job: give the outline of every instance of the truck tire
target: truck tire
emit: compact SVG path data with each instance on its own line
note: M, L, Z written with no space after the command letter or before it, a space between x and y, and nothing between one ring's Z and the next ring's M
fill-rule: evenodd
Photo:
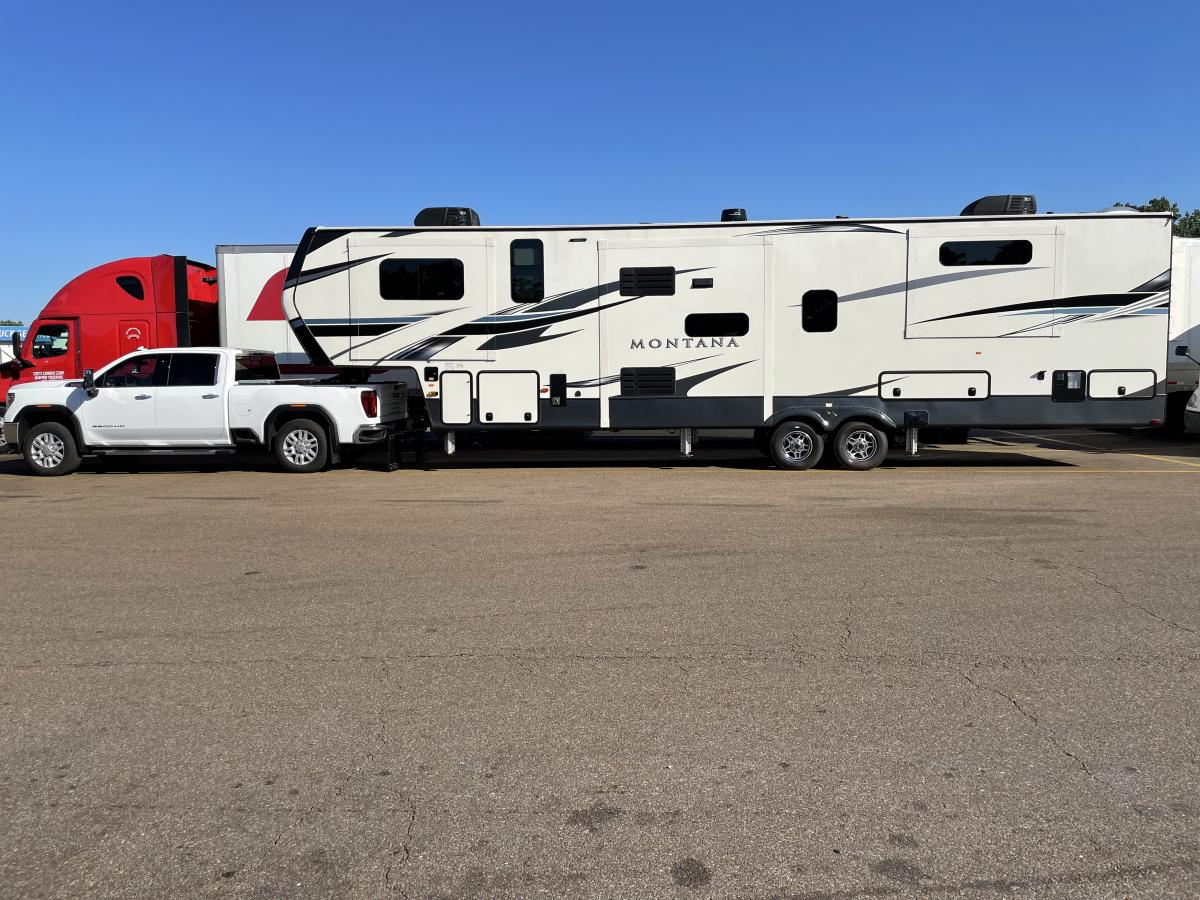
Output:
M800 470L810 469L820 461L824 447L824 439L810 426L800 421L788 421L780 424L771 435L769 446L770 457L781 468Z
M281 467L286 471L298 473L308 473L320 471L326 466L329 456L328 436L321 425L309 419L298 418L288 421L281 426L274 439L274 454Z
M56 476L70 474L79 468L81 461L74 436L69 428L57 422L44 422L30 427L22 441L21 450L28 467L33 474L41 476Z
M877 467L886 457L889 445L886 434L874 425L863 421L851 421L841 425L834 438L834 452L838 463L843 469L858 470L868 470Z

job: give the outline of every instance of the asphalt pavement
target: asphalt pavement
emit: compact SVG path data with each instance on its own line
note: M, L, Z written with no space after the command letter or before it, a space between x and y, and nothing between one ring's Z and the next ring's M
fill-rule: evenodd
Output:
M456 457L398 473L344 468L306 477L277 473L268 460L92 463L66 479L29 478L17 457L0 457L0 506L6 525L0 609L0 896L9 897L993 897L1188 897L1200 895L1200 590L1198 584L1200 441L1086 431L1027 435L991 432L865 473L775 471L746 442L702 439L694 460L679 460L668 440L619 437L574 443L466 445Z

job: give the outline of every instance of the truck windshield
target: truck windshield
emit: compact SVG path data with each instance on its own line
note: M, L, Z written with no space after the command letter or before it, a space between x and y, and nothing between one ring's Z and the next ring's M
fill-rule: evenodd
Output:
M236 382L267 380L278 380L280 376L276 360L273 354L247 354L236 357L235 378Z

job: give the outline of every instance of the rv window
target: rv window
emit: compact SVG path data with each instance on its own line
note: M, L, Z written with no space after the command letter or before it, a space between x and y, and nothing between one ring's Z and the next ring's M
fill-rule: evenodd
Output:
M1000 240L998 241L961 241L942 243L939 253L940 262L944 266L1010 265L1024 265L1032 260L1032 243L1027 240Z
M211 386L217 384L217 372L219 357L214 354L172 353L167 385L169 387L192 386Z
M620 296L666 296L675 294L675 267L639 267L637 268L621 268L620 273Z
M802 329L807 332L831 332L836 329L838 316L838 298L836 292L822 289L807 291L802 297Z
M31 354L34 359L50 358L66 355L69 349L70 337L69 326L65 324L47 324L40 326L33 340Z
M511 299L521 303L539 301L544 298L544 269L542 241L537 239L513 240L510 245L510 261Z
M463 263L457 259L387 259L380 264L380 294L382 299L395 300L460 300L464 293Z
M689 337L734 337L747 335L749 328L749 317L743 313L713 313L701 314L689 314L685 319L684 333Z
M135 276L129 275L123 275L116 278L117 285L123 289L126 293L138 300L144 300L144 289L141 280Z

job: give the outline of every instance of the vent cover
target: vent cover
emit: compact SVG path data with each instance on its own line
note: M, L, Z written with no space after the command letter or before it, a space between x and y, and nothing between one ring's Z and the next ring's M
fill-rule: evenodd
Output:
M415 216L414 225L418 227L457 226L480 226L480 220L478 214L474 209L455 207L437 207L423 209Z
M638 367L636 368L621 368L621 396L675 395L675 369L671 367Z
M1032 195L992 195L975 200L961 211L960 216L1028 215L1034 215L1037 211L1036 197Z
M675 294L675 267L651 267L621 268L620 273L620 296L662 296Z

